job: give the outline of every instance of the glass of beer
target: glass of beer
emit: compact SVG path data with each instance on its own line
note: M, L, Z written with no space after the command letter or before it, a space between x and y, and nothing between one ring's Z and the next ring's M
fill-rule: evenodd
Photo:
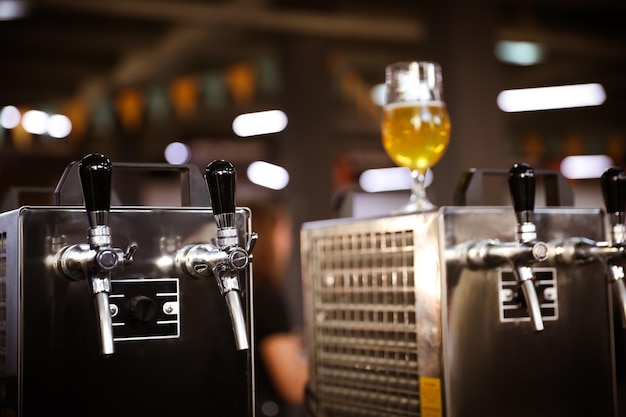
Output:
M437 163L443 155L449 143L451 125L443 97L441 66L434 62L414 61L412 62L398 62L387 66L385 75L386 97L382 120L382 142L387 153L397 165L409 168L413 181L409 203L400 208L399 212L412 212L428 210L435 208L426 195L425 180L428 169Z

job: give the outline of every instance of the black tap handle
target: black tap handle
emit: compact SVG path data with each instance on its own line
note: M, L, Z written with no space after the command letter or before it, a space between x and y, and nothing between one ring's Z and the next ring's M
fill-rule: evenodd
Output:
M87 212L103 211L110 212L111 184L112 165L110 160L103 155L99 154L89 154L83 158L79 165L79 174L81 182L85 204Z
M601 186L605 204L608 213L621 215L622 217L626 208L626 176L623 170L618 167L610 167L601 175Z
M516 213L531 212L534 210L535 198L535 179L534 172L531 166L525 163L521 163L519 164L514 164L509 173L508 180L510 192L513 202L514 209Z
M207 165L205 173L206 180L208 187L213 211L214 215L230 213L235 213L235 190L236 172L232 163L222 160L215 160Z

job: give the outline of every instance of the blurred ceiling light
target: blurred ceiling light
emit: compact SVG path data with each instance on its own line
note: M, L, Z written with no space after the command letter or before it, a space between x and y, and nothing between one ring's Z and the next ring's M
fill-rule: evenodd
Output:
M604 89L601 84L595 83L584 84L511 90L505 90L499 93L497 100L498 107L505 112L516 112L570 108L602 105L607 97Z
M568 156L563 159L560 165L560 170L564 177L571 179L589 179L600 178L606 170L614 165L613 159L606 155L578 155L576 156Z
M539 44L531 42L507 41L500 41L496 43L495 50L495 54L498 59L504 62L516 65L527 66L538 64L544 61L546 54L545 48Z
M191 152L190 148L186 144L179 142L172 142L165 147L164 155L166 160L169 164L176 165L181 165L185 164L190 161L191 157Z
M70 120L67 116L59 114L49 116L47 123L47 131L50 136L54 138L63 138L67 136L71 133L72 129L72 124Z
M283 167L262 161L255 161L248 166L247 173L248 179L253 183L270 189L279 190L285 188L289 182L289 174Z
M386 85L383 83L375 85L371 88L370 93L370 97L373 102L377 105L382 107L385 103L386 91Z
M0 0L0 21L17 19L23 17L27 14L28 8L28 4L23 0Z
M21 120L21 115L19 111L16 107L12 106L4 106L0 112L0 125L6 129L12 129L18 126Z
M288 119L285 113L279 110L271 110L258 112L242 114L238 116L233 120L232 127L235 134L241 137L246 137L280 132L286 128L288 121Z
M364 191L372 193L379 192L394 191L411 189L412 185L412 180L410 170L404 167L395 167L391 168L373 169L364 171L359 178L359 185ZM427 188L432 182L433 178L432 170L427 171L425 184Z
M22 125L26 132L33 134L41 135L47 132L47 127L49 116L45 112L37 110L30 110L25 112L22 118Z

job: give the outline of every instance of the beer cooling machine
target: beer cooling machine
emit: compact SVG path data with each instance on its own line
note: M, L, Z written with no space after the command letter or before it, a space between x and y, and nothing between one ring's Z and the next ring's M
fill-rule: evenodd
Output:
M0 415L30 417L49 415L109 417L114 416L253 416L253 356L251 340L250 252L257 236L250 231L250 211L235 207L235 170L231 163L216 160L206 167L207 194L200 171L180 167L180 175L187 192L180 207L111 206L111 174L119 169L147 168L141 165L113 164L103 155L92 154L67 168L54 192L55 206L23 206L0 214Z
M623 337L626 294L620 261L624 259L626 176L617 167L607 170L601 180L607 210L576 208L556 200L566 192L546 187L547 206L535 209L535 171L526 164L515 164L507 176L514 207L455 205L424 212L357 219L347 218L309 222L302 226L301 237L305 333L311 366L307 404L314 417L479 417L626 416L626 404L622 404L624 346L616 348ZM482 181L475 171L461 180L461 190L482 188L467 185ZM548 177L545 184L559 184Z

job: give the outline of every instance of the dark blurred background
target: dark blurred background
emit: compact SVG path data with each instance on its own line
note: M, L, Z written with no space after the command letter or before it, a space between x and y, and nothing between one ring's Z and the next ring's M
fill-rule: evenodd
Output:
M68 115L74 127L69 136L61 139L22 132L19 128L0 131L0 191L12 185L53 185L67 163L89 152L101 152L117 161L164 162L164 148L175 140L190 145L192 162L202 167L213 158L229 159L244 173L248 163L260 158L287 168L291 176L290 185L279 194L305 196L309 219L331 216L329 201L336 188L346 186L365 169L394 165L383 152L379 136L379 108L368 99L371 87L384 81L384 66L397 60L424 59L438 60L443 66L445 95L453 123L452 143L442 162L434 169L436 179L430 190L438 204L449 204L458 175L469 167L502 167L524 158L538 167L553 166L567 154L619 152L625 141L624 100L626 96L626 3L615 0L491 0L470 4L461 0L429 2L384 1L224 0L16 0L25 13L18 19L0 21L0 105ZM505 89L582 83L601 82L608 98L599 107L506 114L496 107L496 94ZM281 108L289 117L289 126L283 132L245 139L233 135L231 121L240 113ZM494 54L499 41L528 41L542 45L544 58L536 65L514 65L500 61ZM266 192L247 187L241 192Z
M370 100L370 89L384 81L384 66L397 60L438 60L443 67L444 93L453 124L450 148L434 170L434 181L428 192L436 204L450 204L459 175L471 167L508 169L513 162L525 161L537 168L558 169L561 160L567 155L608 154L617 165L623 165L626 146L626 3L620 0L487 0L473 3L463 0L413 1L397 0L23 0L18 2L24 13L20 18L0 20L0 106L68 115L74 130L65 138L24 132L24 128L0 129L0 193L14 186L53 187L69 162L98 151L119 162L166 162L164 151L171 142L181 142L191 150L189 162L203 168L213 159L230 159L238 170L238 201L277 200L287 202L297 229L302 222L337 216L337 196L349 189L359 191L358 178L365 169L394 166L381 147L379 129L380 108ZM599 82L607 94L601 106L505 114L495 102L501 90ZM285 131L246 138L236 137L230 124L241 113L280 108L289 118ZM290 175L289 185L280 190L268 189L249 182L245 173L250 163L259 159L284 167ZM501 41L535 42L543 48L543 59L535 65L516 65L501 61L494 52ZM173 192L165 183L143 184L131 180L121 195L145 195L151 204L158 204L159 195ZM0 0L0 12L8 10L7 0Z

